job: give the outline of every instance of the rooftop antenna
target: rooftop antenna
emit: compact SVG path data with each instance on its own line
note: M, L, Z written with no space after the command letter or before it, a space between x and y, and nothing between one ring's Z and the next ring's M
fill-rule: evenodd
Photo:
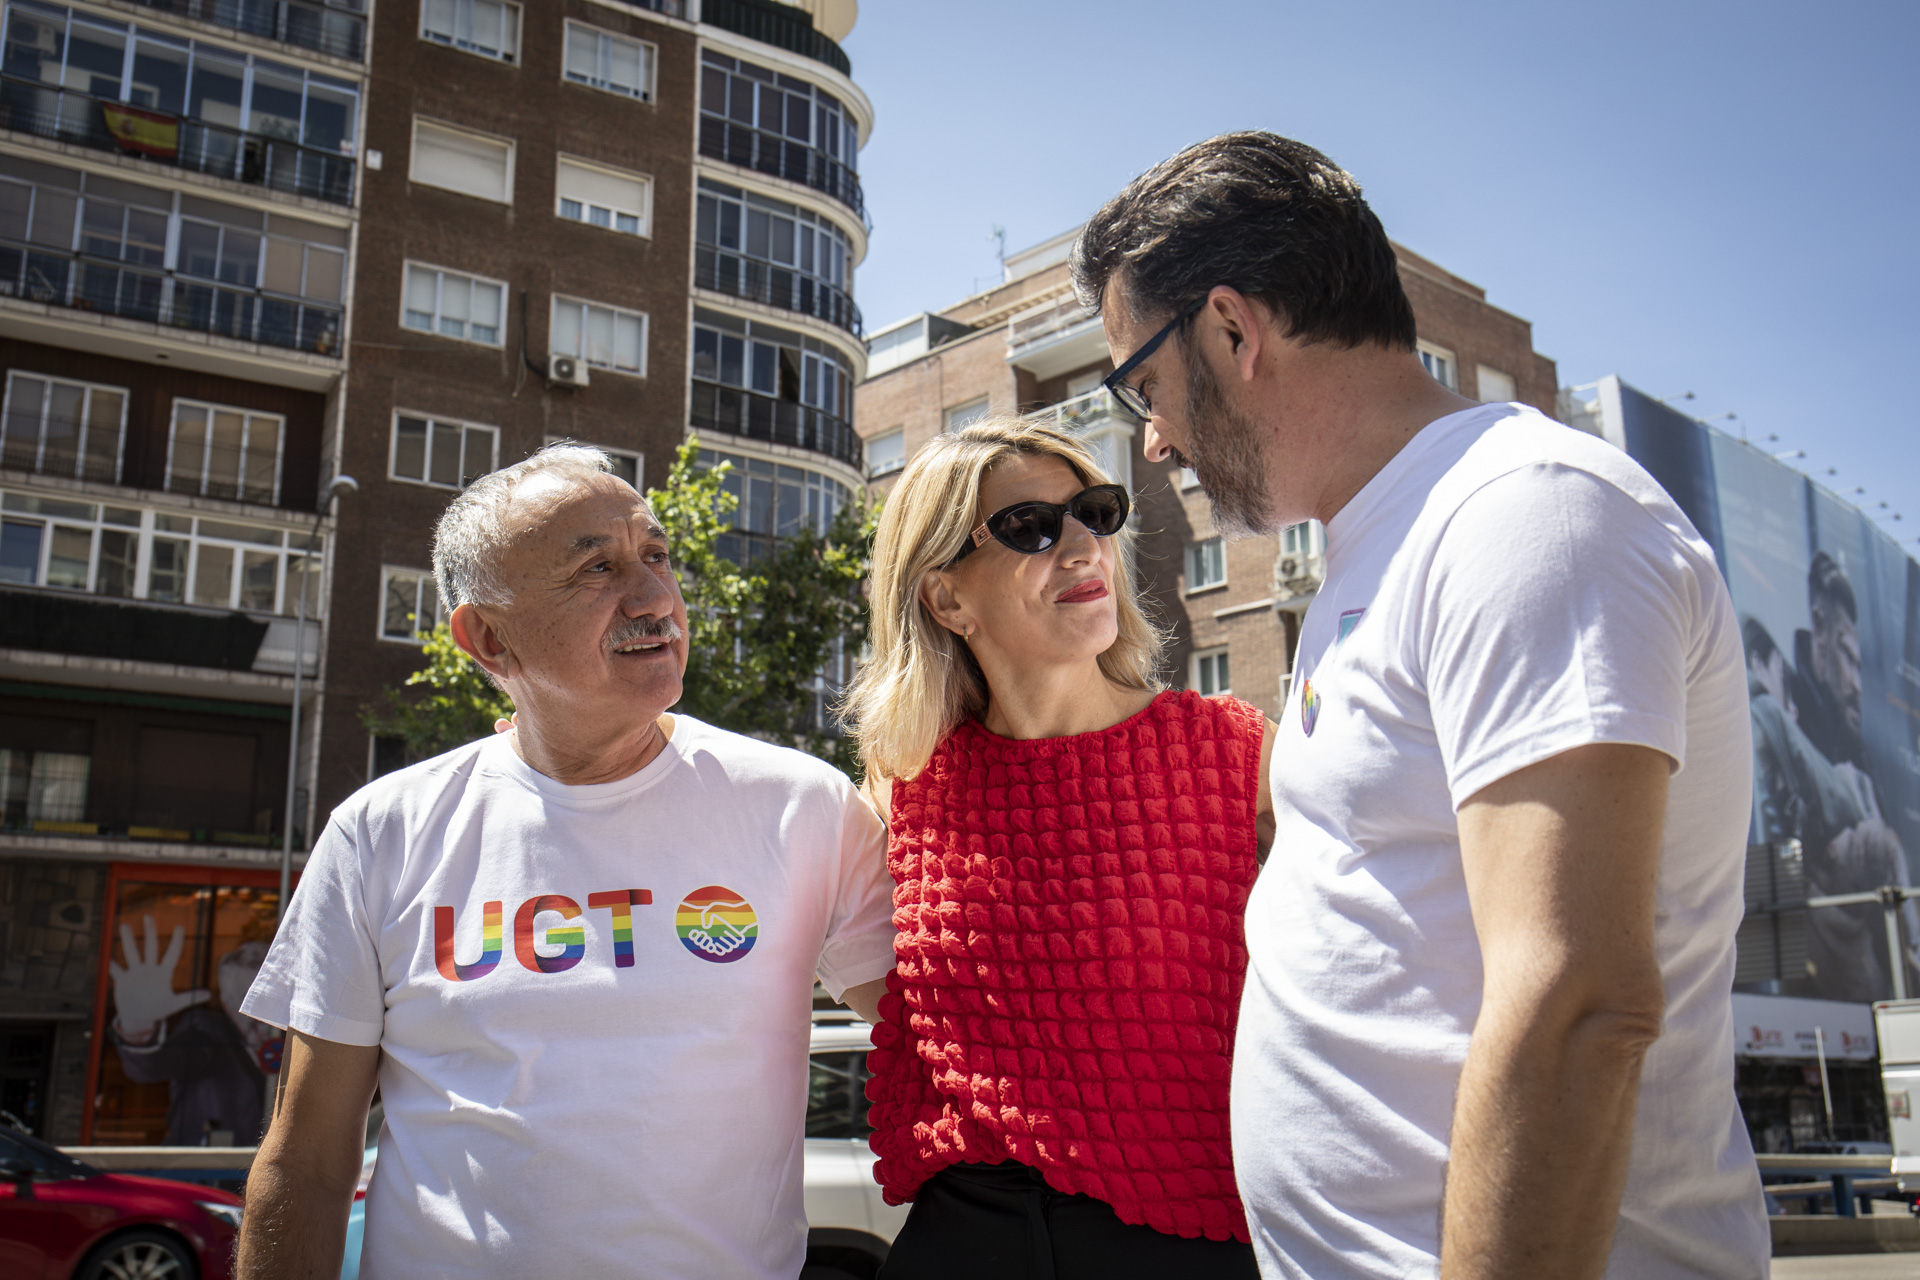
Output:
M994 224L990 232L989 239L996 242L996 256L1001 268L1001 273L1004 281L1006 270L1006 230L1002 225Z

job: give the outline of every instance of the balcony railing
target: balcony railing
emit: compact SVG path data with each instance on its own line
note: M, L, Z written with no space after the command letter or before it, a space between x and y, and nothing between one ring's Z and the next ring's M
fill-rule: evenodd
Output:
M848 206L871 231L871 221L865 209L863 191L855 171L813 146L711 114L702 114L700 124L701 155L789 180L822 192Z
M828 456L859 470L863 467L863 444L848 422L811 407L696 380L692 385L692 425L703 430L716 430L742 437L808 450Z
M1100 421L1116 418L1130 424L1138 420L1103 387L1047 407L1025 416L1030 421L1075 434L1083 433Z
M116 153L288 193L341 204L352 203L355 160L301 144L182 117L156 113L35 81L0 75L0 127L97 150Z
M340 355L341 310L147 268L0 240L0 296L142 321L327 356Z
M349 0L332 6L292 0L132 0L140 6L350 60L362 61L365 50L364 0Z
M1081 305L1076 297L1070 293L1059 298L1019 313L1009 320L1009 348L1016 355L1024 348L1062 335L1090 323L1096 322L1096 318Z
M861 312L845 292L798 271L702 246L697 249L695 285L823 320L861 338L864 334Z
M850 60L838 44L814 29L810 15L803 10L766 0L703 0L700 19L705 23L826 64L846 76L851 76Z
M624 0L624 2L634 7L661 13L670 17L683 19L687 17L687 9L686 0Z

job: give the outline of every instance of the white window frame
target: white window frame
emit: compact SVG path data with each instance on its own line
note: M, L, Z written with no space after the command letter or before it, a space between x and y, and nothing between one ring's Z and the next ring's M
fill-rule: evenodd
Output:
M1197 651L1191 656L1189 671L1189 689L1213 696L1231 694L1231 662L1226 661L1228 676L1226 684L1209 691L1205 690L1202 675L1203 670L1208 664L1212 666L1214 678L1218 680L1218 666L1220 661L1229 659L1229 646L1217 646Z
M991 411L988 397L982 396L968 402L948 408L943 411L943 432L953 433L989 415Z
M461 465L465 463L464 450L468 431L486 432L492 440L490 464L476 475L484 475L499 468L500 428L495 425L468 421L397 407L391 418L388 479L398 482L457 492L467 486L459 483L450 485L432 480L434 425L456 428L460 433L462 454ZM423 454L423 475L419 477L401 475L397 470L399 428L402 418L417 419L425 422L428 428ZM456 474L464 476L468 469L457 463Z
M507 325L508 284L503 281L408 259L403 265L399 323L404 331L496 349L504 348ZM466 280L471 284L483 284L495 287L499 292L499 323L496 329L496 340L491 342L470 336L473 328L471 320L466 322L468 336L457 336L442 332L441 325L446 281L448 277ZM422 328L408 324L411 274L416 270L435 274L434 309L430 316L430 327Z
M1496 378L1504 380L1509 384L1512 395L1498 402L1503 403L1511 402L1518 397L1517 377L1497 368L1482 363L1476 365L1476 393L1483 403L1494 402L1487 396L1485 383L1490 375Z
M508 65L518 65L523 28L520 4L494 0L508 13L510 50L491 49L468 40L463 41L457 33L442 33L429 30L427 23L430 0L421 0L420 39ZM460 17L464 14L470 32L475 0L449 0L455 11L456 31Z
M638 492L645 493L645 455L638 451L600 444L571 437L549 435L544 438L545 445L568 444L577 444L596 449L612 457L629 459L633 462L635 475L633 486Z
M1454 352L1437 344L1422 339L1417 341L1416 348L1423 365L1435 379L1450 390L1458 392L1458 362Z
M657 97L658 46L652 42L615 32L568 18L563 35L561 69L563 83L579 85L634 101L652 103ZM608 42L618 42L634 45L640 49L644 84L638 93L613 85L607 79L575 74L567 64L574 28L590 33L598 39L596 62L606 66Z
M557 156L556 175L555 212L559 218L619 234L650 238L652 230L653 182L650 176L562 153ZM567 199L559 190L559 168L562 164L584 169L595 170L623 180L640 182L642 208L634 210L581 202L584 210L605 208L611 217L610 223L603 226L585 217L573 218L563 209ZM617 226L617 219L622 213L635 217L639 223L637 231L624 231Z
M4 402L0 404L0 447L3 447L8 423L12 421L16 378L31 378L43 382L33 474L54 474L44 471L47 425L52 390L57 383L83 390L78 436L75 447L75 473L71 478L83 478L87 454L86 448L93 394L97 390L118 394L121 398L119 437L115 459L113 483L119 483L123 473L131 392L129 388L40 373L23 367L8 370Z
M383 564L381 571L378 604L376 611L376 638L381 641L418 647L423 643L412 636L400 637L388 634L386 630L386 606L390 582L396 576L403 575L415 578L414 593L414 632L430 632L439 620L441 604L435 584L435 617L427 626L420 626L420 599L422 583L435 583L432 570Z
M650 342L650 320L647 313L562 294L553 294L550 305L549 355L573 358L594 368L628 376L646 377ZM596 309L611 313L615 318L626 317L640 321L639 367L635 370L596 362L587 356L585 338L590 312ZM582 351L560 351L555 344L558 330L557 318L561 307L577 307L581 309Z
M1310 520L1283 527L1279 534L1280 555L1285 556L1295 556L1305 559L1323 554L1325 549L1324 527L1317 521ZM1291 547L1287 545L1290 539L1296 544Z
M409 181L424 186L494 203L512 206L516 177L517 144L514 138L487 133L429 117L415 115L410 136ZM491 144L503 144L506 150L505 181L504 195L498 198L440 184L419 176L420 137L423 127L428 130L464 136Z
M1178 468L1180 490L1184 493L1199 487L1201 483L1196 471L1190 467L1183 466Z
M898 436L901 443L900 457L897 462L887 465L884 470L869 465L868 476L872 478L893 473L903 469L906 465L905 428L902 426L881 432L864 442L864 449L870 457L872 447L876 442Z
M247 449L253 435L253 419L266 419L276 424L274 469L271 496L264 505L279 505L286 444L286 419L283 415L248 409L243 407L175 396L169 420L167 449L162 488L169 492L183 492L173 486L175 454L180 410L183 406L207 411L211 427L211 415L216 412L239 413L246 419L241 452L237 461L240 477L245 476ZM198 495L206 495L209 478L213 433L209 428L203 441ZM237 496L226 500L261 504L261 499Z
M1187 580L1185 594L1189 595L1217 589L1226 585L1228 578L1224 539L1216 535L1209 538L1194 539L1186 549L1186 568ZM1205 563L1208 547L1218 547L1219 578L1200 582L1196 570Z

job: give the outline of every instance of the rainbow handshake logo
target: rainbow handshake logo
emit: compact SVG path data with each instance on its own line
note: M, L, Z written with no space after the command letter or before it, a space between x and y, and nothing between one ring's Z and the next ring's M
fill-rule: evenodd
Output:
M526 899L512 915L511 942L515 957L526 970L550 975L571 969L588 956L588 934L579 902L562 894L537 894ZM726 886L710 885L693 891L680 903L675 916L675 933L688 952L706 962L725 964L744 958L753 948L758 936L758 918L747 899ZM433 949L436 968L447 981L470 982L483 978L500 966L508 942L503 901L495 900L482 904L479 955L473 963L460 963L456 954L456 908L436 905L433 912ZM589 894L587 910L605 910L614 968L635 967L634 908L653 905L652 891L645 889L622 889Z
M691 892L679 906L676 917L676 930L683 945L694 955L715 963L729 963L744 957L754 946L758 929L757 917L747 901L723 886L708 886Z

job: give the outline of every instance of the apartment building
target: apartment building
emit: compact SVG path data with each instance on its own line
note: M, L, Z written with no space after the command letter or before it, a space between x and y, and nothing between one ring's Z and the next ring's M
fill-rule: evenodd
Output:
M217 987L223 961L271 935L285 824L304 834L305 814L285 812L296 651L308 681L319 674L322 566L334 532L319 508L342 404L362 170L367 37L363 0L289 0L241 5L203 0L85 0L71 5L9 0L0 10L0 570L0 1108L56 1141L163 1142L169 1121L163 1032L115 1023L106 963L110 922L156 926L156 945L113 949L125 965L174 956L183 987Z
M871 484L883 492L919 445L987 414L1034 414L1081 434L1109 472L1134 492L1140 580L1154 614L1173 629L1167 679L1209 694L1231 692L1277 717L1283 704L1299 624L1324 572L1324 535L1315 523L1293 526L1272 537L1226 541L1212 527L1208 501L1189 472L1144 458L1139 424L1099 385L1112 368L1099 320L1081 309L1069 284L1067 262L1078 228L1006 258L1002 283L940 311L925 313L877 330L870 339L869 378L859 389L855 427L866 444ZM1403 283L1416 315L1421 359L1436 378L1470 398L1521 401L1552 414L1556 395L1556 366L1532 350L1530 323L1487 303L1484 290L1396 244Z
M358 713L420 665L416 636L442 616L430 572L431 529L451 497L470 480L563 438L605 447L637 488L662 481L689 429L698 432L706 462L730 460L741 503L727 549L740 557L809 521L822 529L865 477L850 405L866 361L852 279L869 234L856 160L873 115L837 42L856 16L851 0L796 6L761 0L560 0L537 6L486 0L381 5L369 89L368 175L341 466L361 480L358 517L342 522L331 600L316 802L322 814L370 778L406 763L399 742L369 733Z

